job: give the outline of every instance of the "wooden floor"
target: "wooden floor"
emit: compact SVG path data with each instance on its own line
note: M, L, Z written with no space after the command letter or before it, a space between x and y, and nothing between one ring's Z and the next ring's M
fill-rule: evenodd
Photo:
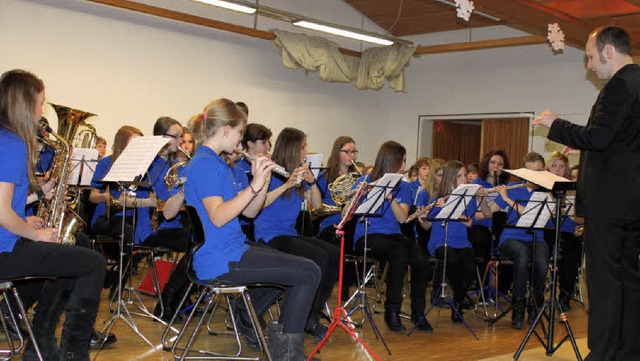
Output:
M510 327L510 315L504 318L491 327L473 310L465 311L465 318L479 339L477 341L465 325L454 325L450 320L450 310L446 308L435 308L428 314L428 319L435 328L433 333L416 332L410 336L405 333L395 333L388 331L384 323L382 314L375 314L374 319L391 351L391 356L387 353L381 340L375 338L371 322L367 321L356 331L366 344L383 360L511 360L526 334L527 329L519 331ZM92 352L92 360L173 360L171 353L161 349L160 338L165 327L160 323L141 316L133 316L134 323L141 332L155 347L149 345L122 319L117 320L113 329L119 339L115 344L99 352ZM374 360L341 329L336 329L330 340L323 347L319 356L323 360ZM586 341L587 315L584 308L577 302L572 302L572 310L566 313L573 333L578 342L582 356L587 356ZM230 336L211 336L202 331L197 341L196 347L217 350L229 349L234 341ZM546 360L545 350L535 336L532 336L519 360ZM566 341L552 357L556 360L577 360L570 341ZM112 316L108 308L105 289L96 327L101 327ZM562 323L555 323L556 344L567 334ZM146 306L152 309L156 301L151 297L142 294L141 298ZM315 345L313 337L307 336L305 342L307 352L311 351ZM224 327L221 316L216 316L215 326L219 328ZM126 308L131 311L137 311L137 304L131 304ZM410 322L404 318L405 326L410 327ZM409 305L405 304L404 309L409 309ZM335 299L329 302L333 306ZM378 304L378 309L383 308Z

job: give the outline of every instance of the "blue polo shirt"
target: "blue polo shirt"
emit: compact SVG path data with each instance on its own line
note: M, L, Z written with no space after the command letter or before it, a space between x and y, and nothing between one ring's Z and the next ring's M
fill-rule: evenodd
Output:
M12 209L21 219L26 220L25 215L25 209L29 186L27 165L28 166L27 148L25 143L22 139L12 132L4 127L0 126L0 165L0 182L10 183L14 184L14 191L11 205ZM0 225L0 252L12 252L16 242L20 237L10 232Z
M497 196L496 202L501 209L509 208L507 222L507 227L505 227L501 235L499 243L501 244L505 241L511 239L519 240L526 243L533 241L533 235L527 233L527 230L520 228L514 228L509 226L514 226L519 218L518 214L515 210L508 206L501 196ZM527 187L516 188L507 190L508 197L514 201L523 209L525 207L535 190L529 191ZM539 229L534 231L537 241L544 241L543 231ZM507 184L509 186L517 184L522 182L515 182Z
M400 224L396 220L391 207L389 199L385 199L382 205L377 211L377 216L368 217L369 224L368 229L368 234L401 234ZM412 204L407 182L400 181L392 191L393 197L400 203L409 206ZM365 230L365 226L362 222L358 222L354 234L354 241L364 236ZM354 188L363 181L370 182L370 176L366 175L359 178L354 185ZM362 202L366 198L366 194L361 201Z
M237 262L248 248L237 217L220 227L215 226L210 220L202 202L203 199L214 196L221 197L225 203L237 196L238 188L233 173L224 160L211 149L205 146L199 146L193 158L185 168L185 174L187 181L184 186L187 205L195 207L202 223L205 235L205 242L194 255L192 264L198 278L205 280L212 279L229 271L229 262Z
M244 173L246 177L248 182L247 184L248 184L252 181L253 177L251 171L251 164L247 159L243 157L235 162L235 164L233 168Z
M480 178L476 178L476 179L472 181L472 184L478 184L482 186L482 187L486 189L490 189L494 187L492 184ZM487 227L491 227L492 225L492 219L488 218L490 219L484 219L476 221L474 221L474 225L477 225Z
M327 205L332 206L336 205L331 196L331 192L328 188L329 184L325 172L321 172L317 179L317 184L322 196L322 202ZM328 227L339 224L342 218L340 213L335 213L337 214L332 214L325 217L322 220L319 227L319 233Z
M459 249L472 247L468 239L467 228L464 223L457 221L449 221L446 234L448 247ZM434 255L436 249L444 245L445 233L445 228L442 221L433 221L432 224L430 240L429 239L428 248L430 254ZM475 197L473 197L462 214L467 217L473 219L478 206ZM433 207L429 213L428 218L434 218L441 211L441 207Z
M100 182L107 174L111 166L111 162L112 156L110 155L101 159L96 165L95 171L91 183L91 187L97 189L102 193L106 193L107 183L105 182ZM95 224L96 220L100 217L105 216L106 209L104 201L97 204L91 222L92 228ZM115 183L110 183L110 192L113 197L119 198L121 193L117 184ZM127 216L133 216L133 210L128 208L126 211ZM122 216L122 212L118 212L112 216Z
M296 192L295 186L290 192L286 192L275 200L274 202L261 211L254 221L254 230L255 240L262 240L267 243L272 239L280 235L297 236L298 234L295 227L297 218L301 208L304 197ZM271 191L283 185L288 180L282 180L279 176L272 174L269 189ZM305 181L302 186L306 191L309 187Z

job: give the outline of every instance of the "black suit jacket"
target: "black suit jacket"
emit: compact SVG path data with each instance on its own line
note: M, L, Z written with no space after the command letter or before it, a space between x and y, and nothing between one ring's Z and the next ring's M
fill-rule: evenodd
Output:
M633 64L629 64L620 69L605 85L592 108L587 126L580 126L561 119L554 121L547 135L549 139L581 150L579 176L577 187L576 210L579 216L603 219L626 220L640 220L640 66Z

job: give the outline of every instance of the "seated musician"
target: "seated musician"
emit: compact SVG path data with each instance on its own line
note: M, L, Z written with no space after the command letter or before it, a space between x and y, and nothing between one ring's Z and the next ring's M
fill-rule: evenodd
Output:
M513 260L513 294L512 327L521 330L523 326L527 291L527 282L532 278L531 291L532 296L529 302L528 321L533 322L539 307L541 307L544 300L544 289L548 266L549 250L541 230L534 230L532 234L524 229L507 227L502 232L499 243L499 253ZM500 195L492 206L493 211L508 207L513 209L508 214L507 224L515 225L517 218L521 215L533 193L539 187L535 184L527 182L524 187L508 189L504 186L495 187ZM544 158L536 152L531 152L524 156L523 162L526 169L538 171L544 170L545 164ZM530 277L530 268L532 273Z
M208 104L201 116L191 120L189 126L199 147L185 170L186 177L185 192L187 204L196 208L205 232L205 242L193 255L193 267L198 278L204 280L217 280L236 285L267 284L280 285L286 290L280 320L269 325L269 350L274 360L293 361L303 361L304 328L321 276L319 267L308 259L287 254L268 247L246 243L238 219L239 213L252 218L262 209L270 185L273 162L264 156L258 157L252 166L253 178L249 186L241 190L234 186L234 175L220 154L233 152L240 142L246 122L246 115L229 99L217 99ZM255 300L254 307L260 309L266 307Z

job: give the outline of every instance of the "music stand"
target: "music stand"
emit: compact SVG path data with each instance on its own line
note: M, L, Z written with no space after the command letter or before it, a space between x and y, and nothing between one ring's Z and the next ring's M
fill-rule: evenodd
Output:
M121 190L124 194L122 225L119 244L120 248L119 261L119 272L116 307L111 318L105 321L106 324L102 331L105 336L101 343L104 344L109 333L112 329L118 319L122 319L130 328L148 344L153 348L155 347L142 333L136 325L131 314L122 298L122 294L125 248L125 223L126 205L129 191L127 187L136 187L142 185L148 185L148 183L140 181L148 168L157 154L170 140L157 135L152 137L136 137L132 139L124 150L111 167L108 173L102 180L102 182L114 182L118 183Z
M466 327L476 339L479 339L454 304L450 294L447 290L446 273L448 242L448 228L449 222L458 222L463 213L468 207L471 201L480 187L480 185L474 184L463 184L455 189L453 193L449 196L445 205L435 217L427 220L432 221L438 221L443 223L444 231L444 249L442 278L440 286L440 292L435 300L432 300L431 305L428 310L424 313L420 321L416 322L413 328L409 331L408 336L413 333L420 323L424 321L429 313L441 300L445 300L449 305L455 314L461 318Z
M573 349L578 361L582 361L582 359L566 315L563 310L557 298L557 273L558 247L560 236L560 228L562 217L562 199L566 196L566 191L575 189L576 183L563 179L556 181L551 184L540 185L550 190L555 198L555 206L554 219L555 237L553 251L553 265L551 269L551 295L550 299L544 302L521 344L514 355L514 359L518 360L525 346L532 334L535 334L538 339L545 349L547 356L551 356L568 338L571 342ZM554 347L555 310L558 311L568 334ZM539 322L546 340L545 340L537 333L535 329ZM544 323L542 316L546 318L549 323L546 329ZM549 308L548 316L544 311Z
M350 220L354 213L356 206L367 189L367 185L364 181L357 186L355 195L345 209L345 211L340 223L336 227L336 234L340 239L340 249L339 272L338 287L337 304L332 315L330 324L324 337L310 354L307 360L310 361L315 354L321 349L335 329L340 326L370 354L374 358L379 361L380 359L358 336L353 325L350 321L349 317L343 306L342 299L342 289L344 265L344 245L345 241L343 227ZM343 322L344 317L348 325Z
M98 159L98 152L96 149L84 148L74 148L71 160L71 171L66 184L80 187L85 186L90 186Z

